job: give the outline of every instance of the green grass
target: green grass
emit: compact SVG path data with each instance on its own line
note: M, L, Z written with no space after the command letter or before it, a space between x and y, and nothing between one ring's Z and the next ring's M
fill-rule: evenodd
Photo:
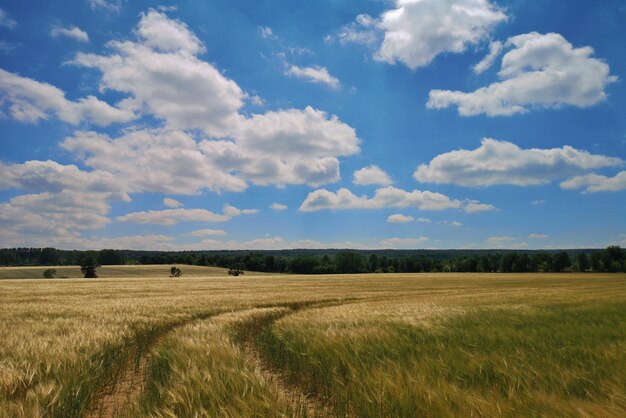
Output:
M258 336L258 345L273 364L283 369L292 383L303 386L331 402L338 415L366 417L387 416L576 416L585 412L593 416L620 416L626 409L626 302L610 304L589 303L582 306L563 304L542 306L532 313L503 309L489 310L481 309L443 321L435 327L417 327L399 324L373 323L359 325L363 334L358 339L339 336L328 338L317 328L295 320L284 326L280 322Z

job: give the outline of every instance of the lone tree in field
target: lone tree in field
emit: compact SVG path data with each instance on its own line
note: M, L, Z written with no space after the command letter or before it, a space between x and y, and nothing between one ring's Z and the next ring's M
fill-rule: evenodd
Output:
M83 274L85 279L86 278L97 278L96 269L101 266L96 262L95 262L93 257L89 256L84 259L81 263L81 271Z
M174 266L172 266L170 270L170 277L174 277L177 278L182 276L182 270Z
M244 267L242 263L237 263L229 268L228 275L231 276L235 276L244 275L243 267L244 269Z
M57 273L55 269L46 269L45 271L44 269L43 276L44 278L49 279L54 278L54 277L56 274Z

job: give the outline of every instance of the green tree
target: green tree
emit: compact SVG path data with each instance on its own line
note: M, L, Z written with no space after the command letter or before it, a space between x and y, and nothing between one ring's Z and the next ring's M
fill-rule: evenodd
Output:
M567 252L563 251L560 252L554 256L553 261L553 270L556 272L562 272L566 270L567 268L571 266L571 261L569 256Z
M41 251L39 259L39 264L44 265L54 265L58 264L58 258L59 260L58 252L56 249L52 248L43 248Z
M121 255L118 251L111 249L104 249L99 251L98 256L99 263L102 265L120 265L124 263Z
M89 257L85 257L81 263L81 271L85 278L98 278L96 271L100 265L96 262L92 256L87 256Z
M181 269L174 266L172 266L170 270L170 277L174 277L177 278L182 276L182 272Z
M590 269L590 263L589 258L586 253L579 253L577 257L577 268L579 272L584 272Z
M49 279L54 278L54 277L56 274L57 273L55 269L46 269L45 271L44 269L43 276L44 278Z
M244 271L243 270L246 266L242 263L235 263L229 268L228 273L229 276L235 276L244 275Z
M335 261L336 269L337 273L343 274L356 273L360 273L364 271L364 262L363 258L360 254L352 252L346 251L340 251L335 256ZM396 272L398 270L397 266L394 267ZM397 263L397 259L393 261Z

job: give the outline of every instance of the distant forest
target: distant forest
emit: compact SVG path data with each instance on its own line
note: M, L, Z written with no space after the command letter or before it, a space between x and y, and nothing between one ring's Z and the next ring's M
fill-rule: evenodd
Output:
M598 272L626 272L626 251L618 246L610 246L603 250L584 249L570 250L527 250L523 251L501 250L340 250L336 249L314 250L206 251L142 251L105 249L98 251L59 250L52 248L20 248L0 249L0 266L64 265L80 265L87 257L103 265L146 264L183 264L211 266L263 272L305 274L451 272L484 272L488 273L589 271Z

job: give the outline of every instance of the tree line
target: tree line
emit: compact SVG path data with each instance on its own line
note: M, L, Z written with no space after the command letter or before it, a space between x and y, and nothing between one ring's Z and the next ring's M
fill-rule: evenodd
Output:
M0 249L0 265L9 266L47 265L84 265L87 258L99 265L147 264L183 264L222 267L229 269L277 273L312 274L451 272L485 272L489 273L589 271L598 272L626 272L626 251L618 246L610 246L602 250L536 251L444 250L295 250L269 251L190 251L170 252L103 249L99 251L70 251L51 248L20 248Z

